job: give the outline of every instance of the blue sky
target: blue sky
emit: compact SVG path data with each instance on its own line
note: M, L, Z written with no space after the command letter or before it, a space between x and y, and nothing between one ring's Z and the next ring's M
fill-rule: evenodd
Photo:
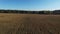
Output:
M0 0L0 9L13 9L16 10L14 9L19 10L51 10L60 9L60 0Z

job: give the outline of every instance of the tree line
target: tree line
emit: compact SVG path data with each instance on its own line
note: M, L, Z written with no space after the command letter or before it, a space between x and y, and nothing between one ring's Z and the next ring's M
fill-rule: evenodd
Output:
M60 10L48 11L31 11L19 10L0 10L0 13L16 13L27 14L60 14Z

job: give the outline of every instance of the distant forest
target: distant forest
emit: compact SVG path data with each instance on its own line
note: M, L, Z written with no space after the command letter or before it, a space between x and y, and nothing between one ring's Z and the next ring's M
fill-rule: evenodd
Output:
M27 14L60 14L60 10L48 11L32 11L20 10L0 10L0 13L16 13Z

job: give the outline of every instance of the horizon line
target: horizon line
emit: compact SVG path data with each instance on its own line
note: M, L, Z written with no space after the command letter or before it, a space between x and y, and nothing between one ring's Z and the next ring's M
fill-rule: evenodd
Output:
M44 9L40 10L42 9L38 10L34 10L22 9L0 9L1 10L18 10L29 11L49 11L60 10L60 9L54 9L52 10Z

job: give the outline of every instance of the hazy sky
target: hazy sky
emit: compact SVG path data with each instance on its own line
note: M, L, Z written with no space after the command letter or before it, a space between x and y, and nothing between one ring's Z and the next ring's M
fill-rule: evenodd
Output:
M27 10L49 10L60 9L60 0L0 0L0 9L14 9Z

